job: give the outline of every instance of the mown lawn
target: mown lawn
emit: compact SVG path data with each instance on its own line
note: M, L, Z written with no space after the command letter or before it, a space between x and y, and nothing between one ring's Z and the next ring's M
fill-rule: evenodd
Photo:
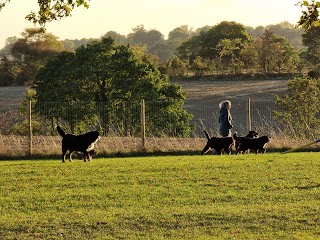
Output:
M0 161L0 239L320 239L320 153L303 153L273 154L242 156L177 156L94 159L92 163L85 163L79 160L63 164L58 160L42 160Z

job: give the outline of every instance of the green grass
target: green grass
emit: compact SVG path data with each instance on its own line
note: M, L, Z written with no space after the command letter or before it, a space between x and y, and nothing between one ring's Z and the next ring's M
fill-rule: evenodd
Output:
M319 153L293 153L291 154L273 154L242 156L177 156L95 159L90 164L79 161L63 164L57 160L42 160L0 161L0 239L320 239L320 166Z

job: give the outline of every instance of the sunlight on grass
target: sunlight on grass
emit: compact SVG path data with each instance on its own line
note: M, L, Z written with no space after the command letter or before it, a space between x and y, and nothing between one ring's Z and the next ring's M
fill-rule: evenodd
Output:
M139 238L150 239L277 239L316 239L320 237L320 183L319 176L320 162L318 153L294 153L292 154L272 154L243 156L176 156L97 159L90 163L79 161L63 164L58 160L12 161L0 161L0 207L1 211L0 222L0 239L57 239L62 238L71 239L135 239Z

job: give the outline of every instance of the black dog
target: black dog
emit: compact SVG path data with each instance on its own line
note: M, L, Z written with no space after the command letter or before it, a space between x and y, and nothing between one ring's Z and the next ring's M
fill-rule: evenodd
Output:
M218 137L214 137L210 138L208 133L204 130L204 132L208 140L206 145L203 150L202 149L201 155L204 155L210 148L214 149L217 153L219 155L221 155L223 149L227 154L230 154L233 143L233 138L231 137L224 137L220 138Z
M233 135L234 140L235 138L235 145L236 155L239 151L238 152L239 148L239 147L241 143L241 139L250 138L255 138L257 137L259 133L255 131L251 130L245 137L238 137L236 131Z
M58 133L62 136L62 162L66 162L65 161L66 154L69 149L70 153L75 152L73 151L82 152L85 156L84 155L84 160L85 162L88 158L90 162L91 161L91 157L89 153L90 151L94 149L94 145L99 139L99 132L97 131L92 131L85 134L79 135L67 134L58 126L57 125L57 129ZM69 160L72 161L72 159Z
M264 154L266 150L264 147L270 140L271 138L267 136L264 136L256 138L240 138L236 136L236 132L233 136L235 140L235 141L239 141L240 143L236 153L240 152L244 152L250 149L255 151L256 155L260 149Z

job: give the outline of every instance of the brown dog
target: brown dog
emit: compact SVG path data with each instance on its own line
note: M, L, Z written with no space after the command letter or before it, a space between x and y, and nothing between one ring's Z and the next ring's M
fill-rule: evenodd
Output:
M210 148L215 150L219 156L220 155L221 155L223 149L225 153L230 154L233 143L233 138L231 137L211 137L211 139L209 135L204 129L204 132L208 140L206 145L203 150L202 149L201 155L204 155Z

